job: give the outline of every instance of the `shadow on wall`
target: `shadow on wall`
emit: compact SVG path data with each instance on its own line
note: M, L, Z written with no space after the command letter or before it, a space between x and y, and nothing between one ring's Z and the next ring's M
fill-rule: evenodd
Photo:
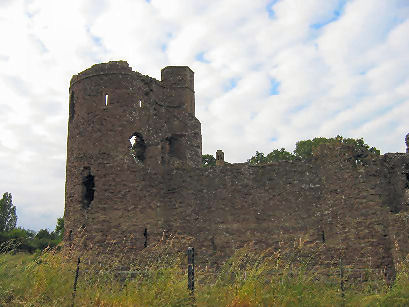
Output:
M93 202L95 189L94 177L91 172L91 168L89 167L85 167L83 168L82 177L82 184L83 188L82 191L82 204L84 209L86 209L90 207L92 200Z
M186 151L183 139L184 136L180 134L175 134L171 136L166 138L167 146L167 152L170 157L172 157L176 158L180 160L185 160L186 158Z

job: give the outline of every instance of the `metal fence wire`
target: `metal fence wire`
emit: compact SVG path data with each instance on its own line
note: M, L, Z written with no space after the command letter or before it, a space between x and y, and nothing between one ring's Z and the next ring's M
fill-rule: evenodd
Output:
M346 284L349 278L349 274L356 273L361 275L361 281L364 281L364 275L370 274L374 274L378 276L386 276L386 270L380 270L346 267L343 262L342 257L338 261L338 268L333 268L332 273L326 274L329 279L325 281L334 286L338 284L340 293L343 300L345 299ZM187 257L187 267L185 272L187 272L187 288L190 292L192 299L192 304L194 304L195 299L194 297L196 276L195 273L195 251L194 247L188 247L186 255ZM141 270L98 270L96 274L103 275L113 275L117 277L121 280L127 280L140 276L142 277L149 276L150 270L148 269L143 269ZM89 270L84 268L80 270L80 265L81 261L78 256L73 287L72 300L72 307L74 307L77 287L81 274L95 274L96 270ZM247 276L247 271L238 273L231 272L233 280L239 278L242 280L246 280ZM213 276L226 273L221 270L213 270L206 274ZM277 276L284 275L284 273L278 269L273 271L269 271L268 274ZM286 272L287 276L296 276L300 271L288 269ZM203 275L207 273L200 271Z

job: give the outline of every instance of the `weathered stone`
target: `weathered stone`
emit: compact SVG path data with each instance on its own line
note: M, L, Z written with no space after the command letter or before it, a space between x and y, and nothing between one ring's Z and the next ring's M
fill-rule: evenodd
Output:
M198 263L221 262L238 248L252 242L257 249L269 248L314 256L314 262L324 267L336 265L341 256L345 265L383 269L388 278L393 278L397 261L409 253L407 194L409 178L409 154L369 155L364 165L357 164L348 146L321 147L310 161L282 161L260 166L253 166L246 164L228 164L223 167L201 167L201 136L200 123L194 116L193 72L187 67L168 67L162 70L162 82L132 71L126 62L111 62L96 65L73 77L71 81L66 182L65 239L66 247L108 254L126 250L129 254L138 253L148 246L167 239L174 235L192 238L188 243L195 247Z
M216 155L216 166L223 166L225 164L224 157L224 152L221 150L217 150Z

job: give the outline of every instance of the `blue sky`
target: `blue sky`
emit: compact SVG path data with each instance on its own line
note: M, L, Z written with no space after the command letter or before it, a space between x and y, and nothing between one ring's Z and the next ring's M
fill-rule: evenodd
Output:
M367 143L383 152L404 152L404 137L409 131L409 2L405 0L197 0L74 0L70 1L36 0L2 0L0 4L0 108L0 193L11 192L17 208L20 226L37 230L43 227L54 228L56 219L63 215L69 80L71 76L96 63L112 60L127 60L134 70L160 79L160 69L168 65L188 65L195 73L196 115L202 123L203 153L213 153L223 148L227 162L243 162L257 151L268 153L274 149L284 147L291 152L298 140L322 136L363 137Z

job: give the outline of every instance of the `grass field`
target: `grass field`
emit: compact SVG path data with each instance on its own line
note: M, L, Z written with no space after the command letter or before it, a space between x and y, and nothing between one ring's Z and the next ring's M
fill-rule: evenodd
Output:
M263 257L242 250L237 253L215 272L204 267L196 270L196 287L193 298L187 287L187 280L184 255L161 261L151 262L148 268L136 265L131 270L138 272L129 278L122 274L115 274L95 265L91 266L80 265L80 271L75 298L75 306L193 306L255 306L409 306L409 266L401 263L396 282L389 288L384 281L368 278L362 283L346 283L343 298L340 289L340 280L337 274L324 279L306 270L303 266L291 267L275 256ZM76 267L76 261L58 252L47 251L40 254L0 254L0 306L73 306L73 289Z

